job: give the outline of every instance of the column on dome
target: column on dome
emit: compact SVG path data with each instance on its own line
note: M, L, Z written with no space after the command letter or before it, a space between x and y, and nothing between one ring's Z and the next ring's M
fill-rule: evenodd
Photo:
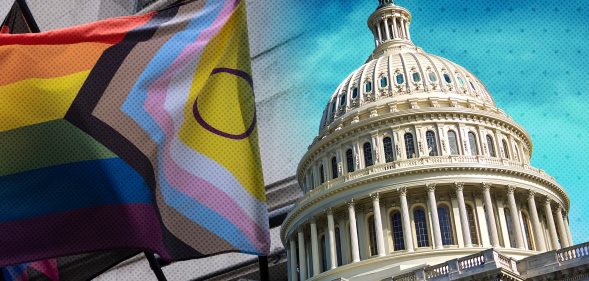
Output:
M380 43L379 39L377 37L377 30L376 32L377 28L375 23L373 26L373 29L374 27L373 34L375 42L375 47L378 47Z
M398 33L397 24L397 17L395 16L394 15L392 19L393 23L393 35L394 39L398 39L400 37Z
M338 177L343 176L345 172L344 169L343 163L344 159L343 155L343 151L341 147L338 147L336 151L336 157L337 167Z
M402 221L402 226L406 250L409 252L414 252L414 245L412 233L412 228L410 224L409 208L408 206L406 194L407 194L407 187L402 187L397 189L398 193L399 191L401 209Z
M360 151L361 151L359 142L355 142L353 145L354 155L354 161L355 169L353 170L357 171L363 168L363 161L361 161L360 156Z
M298 256L299 260L299 276L301 281L307 279L307 270L306 263L307 265L306 257L305 242L304 233L302 227L298 230L298 244L299 252Z
M460 215L460 220L462 231L463 238L465 247L473 247L472 243L469 226L465 203L463 193L464 183L460 182L455 183L456 194Z
M568 236L567 232L565 228L562 211L562 206L557 207L556 215L556 219L558 226L558 233L560 237L561 247L561 248L565 248L571 246L569 241L568 240Z
M542 252L546 251L546 244L544 238L544 233L542 230L535 202L535 192L530 190L528 196L528 207L530 215L531 222L533 226L535 244L536 250Z
M348 202L348 211L350 227L350 236L352 261L353 263L361 261L360 260L359 246L358 239L357 227L356 223L355 204L352 199L352 201Z
M500 247L499 238L498 232L496 224L494 210L490 193L491 184L487 183L482 184L483 189L483 193L485 208L487 214L488 220L488 225L490 230L491 240L491 245L494 247Z
M289 274L290 278L288 278L292 281L297 280L297 260L298 258L296 254L297 254L296 247L296 243L294 237L292 236L291 236L289 241L290 253L289 251L290 256L289 260L290 270Z
M380 44L383 40L382 39L382 34L380 21L377 20L376 27L377 25L377 28L378 40Z
M516 188L510 185L508 188L508 201L511 214L512 224L514 231L515 238L516 244L516 248L525 249L525 245L523 239L521 226L520 222L518 209L516 204L515 197L514 193Z
M386 40L388 40L392 39L391 36L388 23L389 17L386 17L385 15L384 20L384 24L386 36Z
M335 269L337 266L337 253L336 248L335 229L335 225L334 221L333 212L331 208L330 208L326 210L327 216L327 233L329 250L327 251L329 258L329 269Z
M312 172L313 170L313 188L315 188L319 187L320 183L319 166L320 165L314 164L313 167Z
M544 211L549 231L549 233L551 244L553 250L559 249L558 237L554 220L554 218L551 206L551 200L547 197L544 203Z
M340 236L341 257L342 265L344 265L350 263L351 252L350 249L349 228L346 228L346 219L344 215L341 216L340 215L337 221L338 221L338 228Z
M411 40L410 26L410 22L407 18L406 24L406 28L407 38L409 40Z
M371 137L371 143L372 147L371 148L373 155L373 163L376 165L384 162L384 160L381 154L381 147L382 147L379 142L379 138L377 134L373 134Z
M485 211L480 193L477 193L473 200L475 204L476 212L475 216L478 223L479 231L481 239L480 244L484 247L490 247L491 243L489 235L489 230L487 225L487 221L485 215Z
M377 249L378 256L385 256L386 252L385 249L383 231L381 212L380 204L379 199L379 195L380 194L376 193L371 195L373 210L374 222L376 235Z
M312 254L313 272L313 276L320 274L319 256L318 237L316 221L315 219L312 219L310 223L311 237L311 250Z
M434 243L435 248L439 249L443 249L443 246L439 221L437 209L437 205L435 195L435 191L436 183L430 183L426 185L426 189L428 196L428 207L431 213L432 227L434 238Z
M356 222L356 226L358 237L358 247L361 261L370 257L370 253L368 233L368 228L366 218L366 214L365 210L362 205L355 204L355 208Z
M450 195L451 199L452 214L455 227L452 231L456 231L461 232L462 228L460 215L460 211L458 201L455 193L454 193ZM459 248L463 248L465 246L464 241L463 235L461 233L457 233L456 236L457 240L457 244Z
M500 224L501 232L503 240L503 244L505 248L510 247L510 240L505 217L504 202L503 198L499 198L501 199L497 199L496 203L497 207L499 224Z
M403 33L403 37L404 39L408 39L407 30L406 22L407 22L405 18L401 17L402 27Z
M333 177L333 175L331 175L331 170L329 167L329 162L328 157L324 157L321 161L322 161L324 177L324 182L326 182L332 179Z
M570 230L569 220L568 219L568 215L565 215L564 220L565 228L567 232L568 241L571 246L575 245L574 244Z

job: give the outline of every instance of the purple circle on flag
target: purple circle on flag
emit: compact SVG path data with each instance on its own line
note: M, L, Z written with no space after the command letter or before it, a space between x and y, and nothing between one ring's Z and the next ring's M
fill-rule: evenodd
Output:
M193 113L196 120L201 126L210 132L223 137L236 140L246 139L252 133L255 128L256 122L256 111L254 106L254 114L252 122L245 132L238 134L233 134L222 131L214 127L210 124L204 120L199 111L198 106L198 96L193 105ZM210 76L221 73L225 73L230 74L236 76L245 80L251 88L253 94L253 81L251 76L247 73L243 71L235 69L227 68L216 68L211 72Z

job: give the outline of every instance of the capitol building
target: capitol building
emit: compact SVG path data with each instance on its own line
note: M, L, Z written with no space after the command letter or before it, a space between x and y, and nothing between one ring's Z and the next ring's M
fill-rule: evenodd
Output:
M318 134L299 163L296 179L304 194L284 220L280 235L287 252L289 280L589 280L589 244L573 245L568 218L570 200L564 188L544 171L530 165L533 149L531 136L505 112L499 109L482 81L463 67L444 58L427 53L412 43L410 28L412 18L409 11L390 0L380 0L379 6L368 19L368 26L374 35L374 50L365 63L343 80L332 95L323 113Z

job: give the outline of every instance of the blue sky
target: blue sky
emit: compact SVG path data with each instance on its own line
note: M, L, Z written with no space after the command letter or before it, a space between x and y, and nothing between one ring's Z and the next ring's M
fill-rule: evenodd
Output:
M534 145L532 164L551 174L568 191L571 201L570 219L573 237L576 243L589 241L589 224L583 213L589 213L589 170L584 153L589 151L589 116L585 105L589 104L589 27L586 22L589 17L589 3L585 1L489 1L478 0L448 1L405 0L396 2L412 11L413 18L411 32L414 43L430 53L445 57L469 69L483 81L500 107L509 114L531 134ZM364 63L373 48L372 36L365 22L377 6L378 0L355 1L293 1L288 8L290 16L282 28L303 29L302 35L287 45L289 56L287 61L291 70L286 78L296 85L296 95L290 94L283 98L285 116L296 117L288 120L296 132L293 136L294 155L301 156L317 133L322 111L330 96L340 82L350 73Z

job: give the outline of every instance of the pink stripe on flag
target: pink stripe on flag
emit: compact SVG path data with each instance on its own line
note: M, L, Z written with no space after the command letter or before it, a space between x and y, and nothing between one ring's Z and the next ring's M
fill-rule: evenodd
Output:
M33 262L29 265L32 268L42 273L50 279L50 280L55 281L59 281L59 277L57 264L57 260L55 259L47 259L49 260L45 260Z

